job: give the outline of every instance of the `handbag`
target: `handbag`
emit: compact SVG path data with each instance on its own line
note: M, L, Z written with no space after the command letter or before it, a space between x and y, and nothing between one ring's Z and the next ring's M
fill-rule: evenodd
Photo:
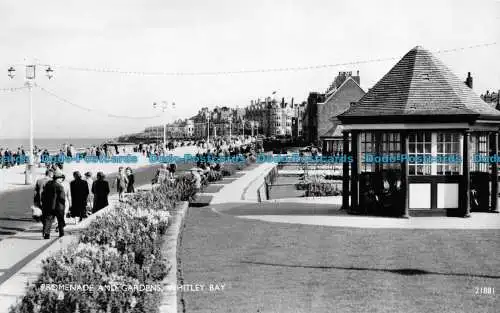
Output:
M42 211L39 207L32 205L31 207L32 213L32 217L36 220L38 221L42 216Z

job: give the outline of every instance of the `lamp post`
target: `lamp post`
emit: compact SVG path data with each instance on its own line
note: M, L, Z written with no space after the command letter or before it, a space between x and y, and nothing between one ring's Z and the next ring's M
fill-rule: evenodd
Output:
M162 101L160 106L158 103L154 102L153 105L154 109L158 108L162 109L163 115L163 147L166 152L167 144L167 115L166 113L169 107L169 103L168 105L167 101ZM175 104L173 101L170 105L173 110L175 108Z
M207 123L207 147L208 147L210 140L210 115L208 114L206 115Z
M54 78L53 77L53 70L50 66L46 65L40 65L35 62L29 62L25 59L25 85L28 89L29 93L29 145L30 147L28 163L26 164L25 177L25 184L30 186L33 182L33 175L34 155L33 116L33 101L32 90L36 85L35 81L36 77L36 71L39 66L45 67L46 76L50 79ZM12 65L8 70L8 75L12 80L15 76L16 69Z

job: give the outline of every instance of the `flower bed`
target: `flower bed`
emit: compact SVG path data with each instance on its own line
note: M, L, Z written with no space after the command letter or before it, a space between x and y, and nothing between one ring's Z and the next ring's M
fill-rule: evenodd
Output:
M163 255L161 249L165 234L170 223L168 211L172 210L179 201L184 201L192 198L196 192L191 177L184 175L171 182L165 182L151 191L136 193L125 202L96 218L80 236L78 244L70 247L49 257L43 261L42 272L39 278L29 286L26 294L20 303L10 309L10 313L57 312L67 313L84 312L157 312L162 295L162 281L168 273L170 265ZM64 289L51 287L56 285Z
M306 197L336 196L338 196L342 194L341 184L339 183L333 182L314 176L313 177L307 178L295 185L296 190L304 190L306 191L304 195Z

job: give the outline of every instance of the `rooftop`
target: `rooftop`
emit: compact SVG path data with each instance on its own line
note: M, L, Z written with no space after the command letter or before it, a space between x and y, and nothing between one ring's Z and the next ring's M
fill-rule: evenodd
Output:
M339 116L343 122L358 118L395 116L414 117L425 117L430 115L441 116L448 116L453 115L457 116L484 117L496 119L500 119L500 112L487 104L466 85L463 80L459 78L446 66L430 52L420 46L416 46L405 55L375 86L347 111Z

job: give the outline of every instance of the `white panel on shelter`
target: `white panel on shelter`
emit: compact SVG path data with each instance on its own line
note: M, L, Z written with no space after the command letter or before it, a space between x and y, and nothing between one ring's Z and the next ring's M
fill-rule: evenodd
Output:
M409 209L431 209L431 183L414 183L409 185Z
M459 204L459 183L437 183L437 208L440 209L458 208Z

